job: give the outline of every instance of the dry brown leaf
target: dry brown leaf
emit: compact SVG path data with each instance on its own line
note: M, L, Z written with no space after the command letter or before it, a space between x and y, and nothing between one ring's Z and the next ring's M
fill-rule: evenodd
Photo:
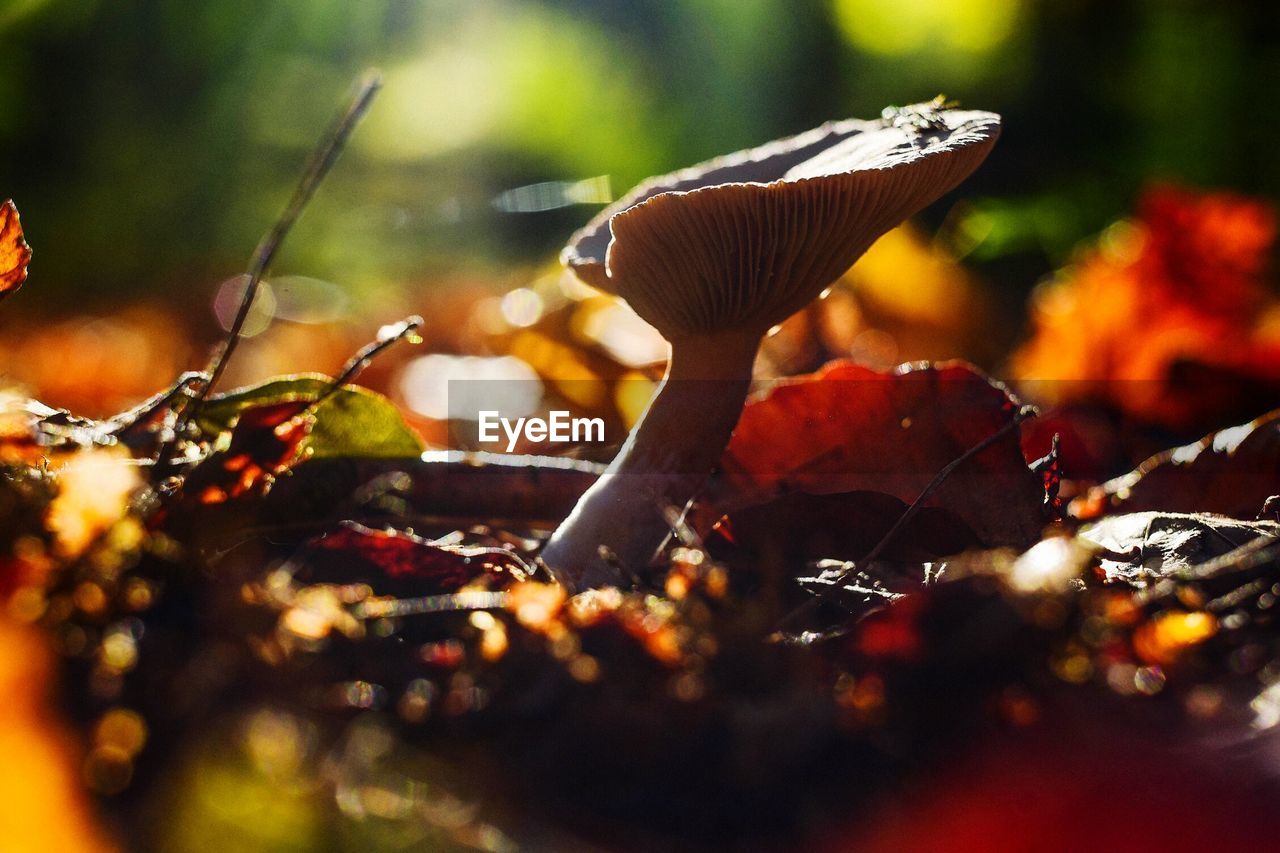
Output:
M1079 534L1082 543L1099 551L1101 571L1108 581L1122 581L1141 586L1152 580L1192 570L1210 560L1225 555L1262 537L1270 544L1280 539L1280 525L1272 522L1246 522L1206 513L1139 512L1109 517L1084 527Z
M0 299L18 290L26 279L27 269L32 253L30 246L25 241L18 212L12 200L6 200L0 207Z

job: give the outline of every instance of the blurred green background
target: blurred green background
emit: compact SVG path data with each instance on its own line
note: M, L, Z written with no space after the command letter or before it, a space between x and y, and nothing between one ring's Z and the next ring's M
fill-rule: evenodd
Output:
M608 305L537 284L572 231L642 178L847 116L875 117L886 106L947 96L1005 116L1004 136L989 161L957 192L921 215L923 228L884 239L882 261L859 265L880 302L838 298L771 344L774 375L813 369L831 352L894 363L943 330L941 354L995 364L1023 332L1027 293L1108 225L1130 215L1140 188L1159 180L1280 198L1275 94L1280 83L1280 24L1272 2L1164 0L112 0L0 0L0 199L14 197L35 254L29 283L0 313L0 387L12 378L42 400L96 416L118 412L201 363L219 330L210 307L222 283L237 275L288 197L309 152L363 68L381 67L386 87L274 266L282 322L241 346L226 385L295 370L335 370L379 325L413 311L428 315L427 355L388 354L360 382L392 392L428 440L445 447L448 424L422 400L447 391L447 379L496 365L597 386L617 417L633 421L649 390L629 409L615 398L663 353ZM250 719L247 759L217 740L178 768L174 796L171 849L299 850L335 832L379 832L377 824L332 819L333 798L299 758L314 740L304 724L267 716ZM1104 308L1090 302L1046 340L1044 360L1078 367L1121 321L1079 336L1076 362L1061 358L1058 342ZM1186 335L1181 327L1127 339L1133 316L1151 326L1151 313L1122 314L1125 356L1141 355L1144 381L1164 375L1143 345ZM1267 327L1273 344L1280 328L1249 315L1201 337L1197 357ZM638 340L642 355L614 359L599 349ZM1090 296L1119 280L1139 291L1150 283L1135 272L1083 291ZM1116 444L1097 467L1146 456ZM816 347L829 315L840 346ZM1238 360L1275 365L1274 346ZM285 306L286 277L295 277L300 305Z
M519 270L544 262L597 207L578 203L538 212L511 212L500 193L527 184L608 176L614 195L646 176L842 116L876 116L885 104L918 101L943 92L969 106L1003 112L1008 126L995 157L965 186L963 206L938 205L925 216L945 225L963 253L1017 300L1076 243L1127 210L1140 184L1163 177L1275 197L1280 191L1280 162L1267 141L1280 129L1272 102L1280 76L1280 41L1271 4L1137 0L278 0L267 4L248 0L0 0L0 196L15 197L36 256L31 275L41 311L94 310L143 296L207 301L219 282L236 273L283 202L310 148L359 70L375 64L385 73L386 88L349 152L307 213L275 269L335 281L359 303L429 291L435 282L461 277L519 283ZM599 181L572 193L565 199L598 197Z

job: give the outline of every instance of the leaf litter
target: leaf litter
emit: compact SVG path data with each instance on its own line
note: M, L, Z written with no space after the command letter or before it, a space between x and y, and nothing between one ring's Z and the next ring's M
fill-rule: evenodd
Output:
M166 777L165 757L201 736L218 737L215 718L243 718L276 736L313 725L324 735L299 741L295 775L329 779L341 813L423 825L441 845L501 850L533 837L561 850L631 832L630 845L751 842L796 849L821 832L810 818L824 811L838 828L849 808L988 727L1030 728L1056 704L1087 701L1148 720L1151 706L1201 721L1247 706L1257 730L1276 726L1275 680L1280 651L1271 618L1280 588L1280 523L1256 518L1276 488L1275 413L1150 459L1130 474L1086 490L1065 519L1054 508L1064 468L1056 453L1033 467L1022 456L1020 430L1033 413L1002 386L965 364L916 365L884 374L845 361L779 384L749 404L715 480L651 566L628 567L638 583L567 594L537 561L549 518L537 489L560 490L565 512L599 470L531 456L517 461L430 454L388 399L349 384L364 363L415 327L407 320L359 352L338 379L302 374L215 396L210 391L236 344L235 329L207 372L188 374L143 406L99 423L28 400L6 398L0 444L4 465L1 582L9 618L39 627L61 659L75 719L98 734L80 769L90 789L110 805L147 800ZM371 96L367 85L321 150L295 198L250 265L258 278ZM21 285L30 255L9 203L2 223L4 293ZM777 547L821 540L823 556L778 558ZM450 497L470 501L466 524L447 512ZM786 500L800 507L808 522L784 525ZM223 510L235 523L200 525ZM282 494L298 516L283 524Z

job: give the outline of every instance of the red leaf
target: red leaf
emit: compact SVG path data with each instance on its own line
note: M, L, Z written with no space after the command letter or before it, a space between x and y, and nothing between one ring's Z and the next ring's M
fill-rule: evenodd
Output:
M1042 410L1036 417L1025 422L1022 427L1022 445L1025 458L1030 464L1050 454L1057 441L1059 464L1063 478L1079 481L1099 482L1128 467L1135 456L1127 444L1146 436L1122 432L1119 416L1107 408L1073 404L1065 407ZM1143 456L1155 449L1158 445L1137 453Z
M1276 216L1269 203L1224 192L1201 194L1171 185L1159 185L1147 190L1140 202L1140 219L1145 225L1149 248L1138 256L1145 280L1157 282L1177 292L1173 298L1191 301L1205 314L1239 317L1249 316L1265 298L1264 276L1276 234Z
M850 362L833 362L815 374L784 381L746 406L722 463L724 477L709 496L716 508L729 512L793 492L822 495L866 491L890 495L906 503L914 501L941 469L1009 424L1022 407L1005 389L967 364L913 365L884 374ZM1044 495L1039 476L1025 465L1016 428L957 468L925 504L946 509L958 516L985 545L1024 545L1036 539L1043 524L1042 506Z
M6 200L0 207L0 299L18 290L27 278L27 266L33 253L25 241L18 212L12 200Z
M303 443L314 425L314 417L305 413L309 401L288 401L250 408L241 414L232 428L228 448L213 454L196 468L187 479L186 490L204 503L217 503L247 495L260 495L268 491L275 478L301 460Z
M418 594L436 594L453 592L479 576L488 573L506 572L516 579L524 579L528 569L516 554L503 548L453 545L441 545L407 532L392 530L377 530L352 522L346 522L339 529L309 543L305 549L305 563L323 573L331 564L341 582L349 582L362 571L375 573L387 579L413 581L413 590Z
M928 609L925 597L908 595L880 611L872 613L860 623L852 643L860 654L867 657L893 657L909 660L920 657L924 649L924 639L920 627Z

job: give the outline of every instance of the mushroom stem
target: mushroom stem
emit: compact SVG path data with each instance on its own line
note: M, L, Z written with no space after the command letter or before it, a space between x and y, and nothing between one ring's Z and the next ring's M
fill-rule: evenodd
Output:
M549 541L541 556L559 580L572 590L622 584L627 580L621 569L638 570L648 565L671 531L668 510L683 511L718 464L741 413L751 380L753 362L762 336L757 331L677 338L671 342L671 357L661 386L608 469L580 500Z

